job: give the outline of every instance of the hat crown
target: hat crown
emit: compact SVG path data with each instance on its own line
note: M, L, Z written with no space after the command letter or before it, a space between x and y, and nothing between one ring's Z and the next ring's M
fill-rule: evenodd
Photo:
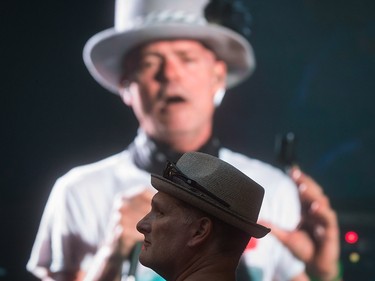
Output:
M230 205L230 211L235 213L247 221L257 222L264 194L264 189L258 184L236 168L220 159L210 155L198 152L190 152L184 154L178 161L176 165L184 174Z
M115 29L118 31L125 31L133 28L137 26L159 23L173 22L174 23L179 22L193 24L203 24L207 21L204 16L204 9L210 0L192 0L188 1L172 0L117 0L115 6Z

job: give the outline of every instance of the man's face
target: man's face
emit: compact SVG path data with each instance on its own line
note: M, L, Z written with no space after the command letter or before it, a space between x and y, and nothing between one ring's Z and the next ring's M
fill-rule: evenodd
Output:
M176 134L199 134L207 130L211 133L214 108L213 98L218 89L225 87L226 69L225 63L216 59L214 53L195 40L166 40L149 43L140 48L130 60L132 75L130 89L125 98L126 103L131 106L142 128L151 136L160 140L164 140Z
M182 206L180 201L172 197L165 193L159 192L152 198L152 210L137 224L137 230L144 235L144 242L139 259L142 264L153 269L158 273L165 277L170 277L177 273L174 269L180 269L182 264L183 266L189 258L188 250L186 246L189 238L193 236L194 227L192 227L194 212Z

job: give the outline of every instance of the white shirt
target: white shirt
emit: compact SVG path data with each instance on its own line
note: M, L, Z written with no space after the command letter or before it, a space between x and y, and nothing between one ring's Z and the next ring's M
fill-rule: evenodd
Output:
M87 270L97 250L104 238L105 232L115 197L124 192L131 192L138 189L152 188L150 182L150 174L138 168L133 162L132 155L128 149L120 153L95 163L75 168L59 179L53 188L47 203L27 267L28 270L39 276L48 270L52 272ZM300 207L297 190L293 182L279 170L267 164L234 152L222 147L219 152L219 158L235 166L265 188L265 195L259 218L275 224L285 229L294 229L300 220ZM268 235L258 240L252 240L244 254L245 262L248 266L253 281L289 280L304 270L304 265L299 261L272 235ZM148 281L163 280L151 270L139 265L137 273L137 281ZM124 269L129 266L125 262Z

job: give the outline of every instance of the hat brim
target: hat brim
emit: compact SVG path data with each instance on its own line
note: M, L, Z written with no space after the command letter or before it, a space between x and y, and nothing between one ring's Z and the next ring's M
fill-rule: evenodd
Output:
M228 70L227 83L227 88L234 87L251 75L255 68L255 59L252 47L242 36L227 28L213 24L209 24L201 26L193 26L188 24L178 23L171 24L155 24L151 26L144 26L121 32L117 31L113 28L105 30L95 35L89 39L84 48L83 53L84 62L92 76L104 87L110 91L117 94L119 85L123 71L123 61L126 54L133 48L147 42L166 39L192 39L200 41L213 50L217 57L226 62Z
M153 187L160 191L168 194L193 206L227 223L244 231L249 234L253 237L257 238L261 238L271 231L270 229L263 226L254 222L247 220L243 217L238 214L231 211L231 210L224 207L207 197L202 197L197 194L192 192L187 188L181 185L175 183L161 176L152 174L151 177L151 183Z

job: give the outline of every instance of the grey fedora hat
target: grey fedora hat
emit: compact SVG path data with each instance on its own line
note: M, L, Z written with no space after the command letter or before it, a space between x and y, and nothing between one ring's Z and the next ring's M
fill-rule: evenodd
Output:
M264 195L264 189L258 184L236 168L224 161L216 157L200 152L189 152L182 155L176 164L168 162L167 166L164 172L163 176L153 174L151 177L151 183L159 191L164 192L197 208L217 218L248 233L253 237L260 238L266 235L271 230L257 223L257 221Z
M204 9L210 1L206 0L116 0L115 11L115 22L114 27L98 33L89 39L83 50L83 59L89 71L96 81L113 93L118 93L118 87L122 77L124 57L130 50L144 43L164 39L192 39L200 41L213 50L218 58L226 62L228 68L227 89L237 85L251 75L255 67L255 60L252 47L244 37L230 29L214 23L208 23L204 15Z

